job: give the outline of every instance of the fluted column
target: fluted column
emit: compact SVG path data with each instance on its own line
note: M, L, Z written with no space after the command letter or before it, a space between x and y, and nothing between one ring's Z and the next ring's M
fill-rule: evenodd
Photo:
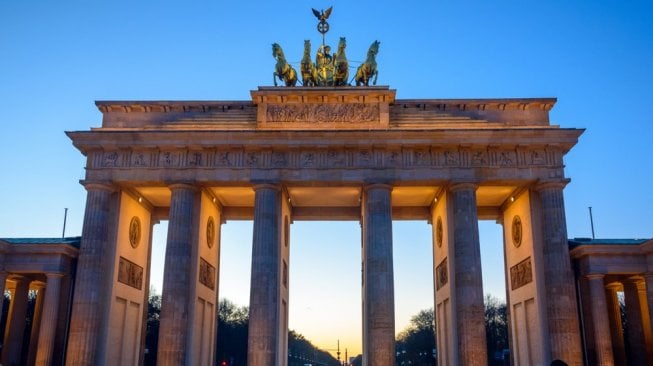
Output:
M35 363L38 346L38 342L40 337L40 327L42 323L42 316L44 303L44 299L46 295L45 284L41 282L32 283L31 290L37 290L36 300L32 317L32 321L30 335L29 347L26 365L32 365Z
M6 288L7 272L1 271L0 271L0 314L3 314L4 308L4 293ZM0 261L1 259L3 264L4 262L4 254L0 254Z
M645 275L646 295L646 299L648 307L649 321L648 327L653 331L653 273L649 273Z
M645 281L645 278L641 277L637 284L638 294L642 320L641 319L642 329L644 336L645 345L647 356L648 364L653 363L653 335L652 330L650 327L649 308L647 298L647 293Z
M77 268L66 359L68 365L91 365L97 363L98 340L105 309L105 294L108 290L103 286L106 282L107 271L105 269L105 264L107 260L104 255L110 243L111 205L111 201L113 190L112 186L101 184L86 184L87 198Z
M36 361L35 365L40 365L47 366L53 363L52 357L53 353L56 329L58 321L61 287L61 280L63 275L58 273L47 273L47 281L45 294L43 301L43 309L38 340L38 350L36 354Z
M582 365L582 358L579 322L577 312L577 303L573 275L569 253L563 193L565 182L540 184L536 189L539 193L542 222L544 287L546 291L546 311L550 339L551 353L551 359L559 359L571 365Z
M638 283L642 281L640 278L628 278L624 283L624 287L625 305L626 309L628 346L627 352L629 364L637 366L642 365L647 365L646 354L645 339L642 324L642 309L639 296Z
M626 365L627 362L626 357L624 341L623 330L620 305L618 300L617 293L619 288L619 284L614 284L606 286L606 301L608 313L610 329L611 331L611 338L614 360L616 365Z
M164 273L158 346L157 365L184 365L188 350L187 347L189 319L189 304L194 303L194 299L189 299L191 291L191 257L194 240L194 227L197 223L197 208L199 204L199 191L196 187L186 184L174 184L169 187L171 191L171 200L164 267Z
M363 251L364 265L363 269L364 283L364 331L366 332L363 352L366 360L366 365L373 366L384 366L394 365L395 359L394 316L394 287L393 264L392 231L391 200L392 186L385 184L375 184L365 187L362 211Z
M21 358L24 333L26 322L26 313L28 301L28 295L30 280L24 277L16 279L16 287L13 293L7 318L5 331L4 342L2 349L2 365L16 365L21 363Z
M604 279L604 275L587 275L590 289L591 307L593 325L597 364L600 365L612 366L614 363L610 330L608 312L605 294Z
M281 222L281 194L279 185L262 184L254 187L255 195L251 276L248 348L248 366L276 366L277 355L279 344L278 336L280 324L279 313L280 301L279 297L280 293L279 288L281 284L280 278Z
M451 281L454 285L452 292L455 297L456 309L456 326L458 330L458 362L462 365L487 365L487 352L484 313L482 276L476 200L476 184L460 183L450 187L453 209L453 224L454 228L453 243L453 256L455 281Z

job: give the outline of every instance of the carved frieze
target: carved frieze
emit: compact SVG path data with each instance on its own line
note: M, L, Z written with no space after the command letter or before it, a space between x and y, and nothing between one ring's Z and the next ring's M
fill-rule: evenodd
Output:
M133 262L132 262L121 256L119 260L118 282L119 282L134 288L140 290L142 289L143 281L143 267L140 266Z
M532 282L533 279L532 274L532 268L531 257L528 257L510 268L511 290L515 290L528 284Z
M343 103L337 104L308 103L304 104L273 104L267 105L266 114L266 122L291 122L314 123L329 123L338 122L342 123L359 122L371 122L380 120L380 110L378 104L358 103Z
M449 148L416 148L410 147L398 149L372 148L350 148L336 149L330 148L320 149L307 147L302 149L296 148L260 150L236 149L192 151L176 150L122 150L95 152L90 161L91 167L104 169L125 168L157 169L164 168L209 168L300 169L304 168L319 169L346 168L392 168L431 167L454 168L561 167L561 152L539 149L518 151L512 150Z
M199 282L212 290L215 290L215 285L216 279L215 277L216 271L215 267L202 258L200 258L199 275Z

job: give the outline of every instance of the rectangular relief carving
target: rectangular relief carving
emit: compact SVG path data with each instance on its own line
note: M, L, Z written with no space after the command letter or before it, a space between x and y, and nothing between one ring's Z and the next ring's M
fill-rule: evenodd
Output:
M199 282L212 290L215 290L215 279L216 269L204 259L200 257L199 276Z
M125 284L136 289L141 290L143 285L143 267L140 266L133 262L132 262L121 256L119 260L118 282Z
M436 290L438 290L444 286L448 283L447 257L446 259L446 256L442 261L436 268Z
M531 257L528 257L510 268L511 290L515 290L528 284L532 282L533 279L532 274L532 268Z
M266 122L293 122L316 123L351 122L371 122L378 121L380 117L379 104L355 103L323 104L321 103L308 103L306 104L298 104L268 105L266 111Z

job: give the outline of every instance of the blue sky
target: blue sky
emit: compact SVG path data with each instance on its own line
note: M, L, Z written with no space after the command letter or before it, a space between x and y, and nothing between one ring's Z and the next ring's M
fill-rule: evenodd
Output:
M371 41L380 40L379 83L396 89L398 98L558 97L558 102L551 113L552 124L588 129L565 159L566 173L572 180L565 193L569 237L591 236L587 208L592 205L598 238L653 238L650 210L653 206L651 148L653 125L650 108L653 97L653 3L644 1L558 1L536 2L512 1L287 1L282 2L168 1L2 1L0 9L0 237L60 236L64 207L70 208L67 235L80 235L86 193L77 182L84 174L84 159L62 132L100 126L101 117L93 100L249 100L249 91L260 85L272 85L273 61L270 44L280 42L290 62L300 60L304 39L321 42L310 8L334 7L326 42L335 48L339 36L347 37L347 55L352 62L362 60ZM291 299L291 326L313 338L305 323L320 318L337 318L339 312L360 314L359 267L359 235L357 223L294 224L291 281L298 290L315 280L321 292L341 296L350 306L336 311L314 305L297 290ZM433 294L430 264L430 227L423 223L395 223L395 240L398 323L405 324L410 315L427 306ZM248 274L251 223L231 223L223 226L223 272ZM481 224L485 270L500 265L500 235L495 224ZM246 305L241 276L222 274L222 293ZM301 264L312 245L329 250L319 264L324 271L316 278ZM502 276L498 274L484 281L486 290L501 295ZM315 302L333 306L333 296ZM344 276L330 275L332 268Z

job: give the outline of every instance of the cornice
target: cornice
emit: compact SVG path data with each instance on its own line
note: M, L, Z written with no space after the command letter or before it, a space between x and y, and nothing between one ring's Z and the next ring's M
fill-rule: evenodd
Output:
M108 100L96 101L95 104L101 113L140 113L213 112L244 109L248 107L255 107L257 102L262 102L263 94L268 93L270 89L262 87L257 91L251 91L255 101L238 100L212 101L190 100L186 101L154 100L147 101L127 100ZM483 98L461 99L396 99L392 98L387 100L393 108L410 107L423 108L428 107L437 109L441 111L496 110L502 111L511 110L521 110L538 109L546 111L550 111L557 102L557 98L548 97L536 98ZM289 89L273 90L278 97L294 95L300 96L298 101L302 101L301 96L309 92L325 96L322 100L328 100L326 96L334 93L333 88L295 88ZM351 87L334 90L340 95L353 96L361 94L360 88ZM366 93L379 94L395 92L386 88L371 88L365 88Z

